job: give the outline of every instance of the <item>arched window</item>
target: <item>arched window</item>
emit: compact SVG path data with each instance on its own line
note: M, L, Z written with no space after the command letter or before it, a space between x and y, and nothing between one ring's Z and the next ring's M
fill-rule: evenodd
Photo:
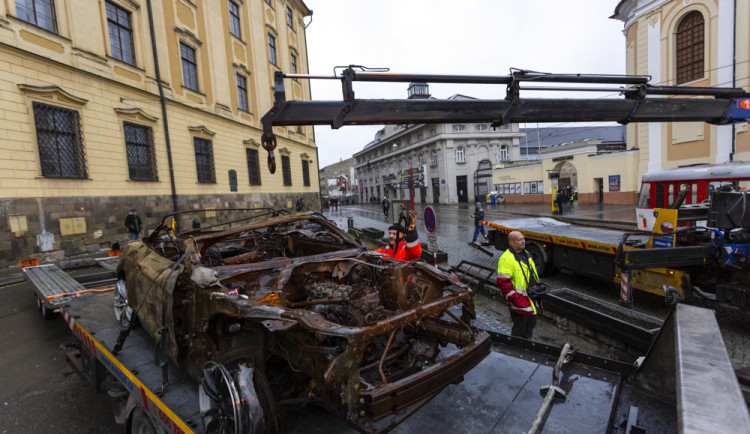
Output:
M685 15L678 26L676 33L676 83L679 84L695 80L704 77L704 19L702 14L696 10Z

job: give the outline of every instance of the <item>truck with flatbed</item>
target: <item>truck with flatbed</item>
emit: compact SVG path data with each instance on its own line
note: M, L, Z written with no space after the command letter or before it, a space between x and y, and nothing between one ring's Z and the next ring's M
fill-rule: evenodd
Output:
M522 232L527 240L527 249L543 275L558 269L613 283L622 286L621 301L628 303L631 288L670 298L677 296L681 300L696 300L742 310L750 309L750 282L747 271L749 251L747 247L750 228L744 205L747 200L747 186L750 181L750 163L729 163L718 165L702 165L651 172L644 175L638 205L635 209L637 228L602 222L560 218L537 218L484 222L491 229L488 233L489 242L501 251L507 248L507 234L512 231Z

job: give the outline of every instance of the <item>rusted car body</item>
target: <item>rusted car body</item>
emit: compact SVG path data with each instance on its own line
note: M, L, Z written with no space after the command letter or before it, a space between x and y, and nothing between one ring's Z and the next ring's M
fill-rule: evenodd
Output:
M260 432L279 429L278 413L288 404L312 401L364 432L389 430L451 383L456 383L489 353L490 342L488 334L471 326L475 311L470 290L454 276L423 263L390 261L370 252L321 215L312 213L290 215L282 211L248 211L251 219L175 234L172 223L176 215L169 215L147 239L128 243L118 266L119 287L127 289L127 303L147 331L160 343L170 358L200 382L200 398L204 427L209 432Z

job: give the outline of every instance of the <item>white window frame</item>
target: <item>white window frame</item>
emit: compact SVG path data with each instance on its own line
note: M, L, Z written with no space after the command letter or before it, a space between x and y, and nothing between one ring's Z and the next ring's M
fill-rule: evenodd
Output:
M456 163L465 163L466 161L465 150L463 146L457 146L456 149L455 153L455 157Z

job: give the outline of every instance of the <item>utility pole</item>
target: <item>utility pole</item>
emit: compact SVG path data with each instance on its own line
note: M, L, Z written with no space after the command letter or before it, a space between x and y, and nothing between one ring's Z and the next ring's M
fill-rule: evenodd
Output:
M413 173L412 166L410 166L409 171L409 182L410 192L411 206L411 210L414 211L414 190Z

